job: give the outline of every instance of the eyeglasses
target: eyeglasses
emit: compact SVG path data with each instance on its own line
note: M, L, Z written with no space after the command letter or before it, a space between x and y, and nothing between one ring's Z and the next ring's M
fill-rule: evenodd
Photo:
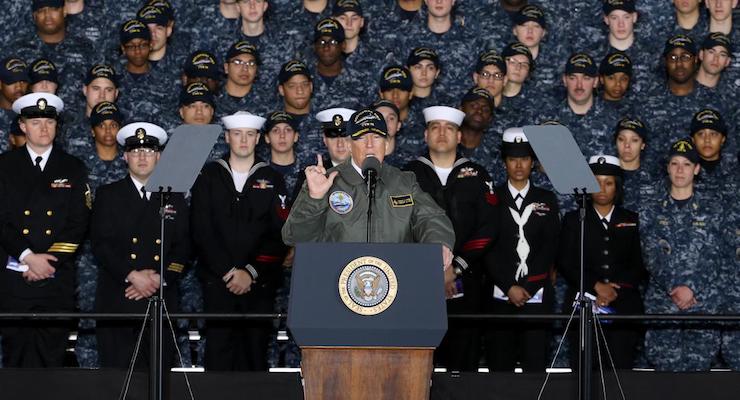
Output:
M679 56L674 54L669 55L668 57L668 61L673 63L684 62L688 62L693 60L694 56L693 54L687 53L683 53Z
M501 81L503 80L505 75L499 72L492 73L485 71L479 72L479 76L484 80L488 80L492 79L497 81Z
M142 42L138 44L127 44L123 46L126 51L142 50L150 48L150 46L149 42Z
M340 43L336 39L332 39L328 40L324 39L320 39L317 43L321 46L323 47L330 46L336 46Z
M140 147L141 148L136 148L129 151L132 155L136 156L140 156L149 157L154 156L158 151L152 148L148 148Z
M506 58L506 62L510 64L515 67L524 69L529 70L531 66L529 62L519 62L510 57Z
M249 69L254 68L258 65L257 64L254 60L250 60L246 61L238 59L235 59L229 62L229 63L233 64L238 67L240 67L243 69Z

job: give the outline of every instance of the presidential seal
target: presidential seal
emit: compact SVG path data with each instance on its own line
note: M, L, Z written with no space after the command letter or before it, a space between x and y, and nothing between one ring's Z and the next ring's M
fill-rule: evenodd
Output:
M395 299L398 287L396 276L391 266L381 259L370 256L365 256L353 260L345 266L340 275L338 286L339 294L342 301L350 310L358 314L367 316L381 313L390 307Z

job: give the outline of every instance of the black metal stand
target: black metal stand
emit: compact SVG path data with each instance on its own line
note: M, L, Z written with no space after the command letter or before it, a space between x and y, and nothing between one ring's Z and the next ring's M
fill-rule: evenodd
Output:
M578 189L574 189L575 196L580 198L581 207L579 211L580 234L579 251L579 261L580 277L578 298L579 310L579 369L578 373L579 391L579 400L586 400L591 398L591 390L593 358L592 347L593 311L593 302L585 296L584 279L584 240L585 228L586 204L587 193L585 188L582 188L580 194Z
M149 400L163 400L164 369L162 364L163 356L163 331L162 326L164 303L165 303L164 290L166 285L165 278L165 269L164 264L165 260L164 251L165 236L166 206L172 188L168 187L166 191L160 185L159 190L160 207L159 211L160 221L160 285L158 293L151 298L154 306L151 314L150 361L150 391Z
M372 223L371 225L372 217L372 212L375 194L376 176L370 176L376 173L374 170L368 170L366 179L368 196L367 224L366 240L369 244L371 241Z

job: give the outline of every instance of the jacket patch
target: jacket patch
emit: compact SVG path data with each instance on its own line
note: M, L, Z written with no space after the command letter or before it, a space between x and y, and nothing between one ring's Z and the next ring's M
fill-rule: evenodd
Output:
M72 186L69 182L69 180L65 178L61 179L56 179L52 182L51 182L50 186L52 189L59 188L71 188Z
M263 179L258 179L252 186L253 189L270 189L274 188L274 186L269 180Z
M478 176L478 171L471 167L463 167L465 168L461 168L457 176L458 179L463 178L470 177L474 177Z
M390 196L391 204L393 208L397 208L413 206L414 202L411 194L405 194L407 195Z
M343 191L336 191L331 193L328 200L330 206L332 210L341 215L347 214L352 210L353 206L353 200L351 196L347 193Z

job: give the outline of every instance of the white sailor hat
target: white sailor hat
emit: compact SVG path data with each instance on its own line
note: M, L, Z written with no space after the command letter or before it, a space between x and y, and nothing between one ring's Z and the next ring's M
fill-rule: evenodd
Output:
M335 115L341 115L343 122L349 120L352 114L356 112L356 110L345 108L331 108L320 111L316 114L316 118L319 122L326 123L330 122L334 123L336 122Z
M622 176L622 170L620 161L617 157L609 155L596 155L590 157L588 162L590 167L592 171L595 175L603 175Z
M505 157L525 157L527 156L536 157L534 152L524 132L523 128L519 127L513 127L505 130L503 134L501 148L502 155Z
M19 98L12 104L12 108L15 113L28 118L55 118L64 110L64 103L60 98L55 95L47 93L30 93Z
M265 125L266 119L257 115L254 115L245 111L237 111L235 114L222 117L222 121L226 129L236 129L240 128L245 129L253 129L260 130Z
M141 147L154 148L158 149L165 144L168 138L166 131L162 128L154 124L145 122L134 122L126 125L119 130L117 134L117 140L120 145L124 146L126 151Z
M347 136L347 122L356 111L348 108L332 108L323 110L316 114L316 119L322 123L322 131L325 136L331 138Z
M457 125L459 127L462 123L465 116L465 113L455 108L446 106L432 106L424 109L423 112L425 120L427 124L433 121L438 120L447 121Z
M524 132L523 128L519 127L513 127L505 130L503 134L502 141L506 143L518 143L529 142Z

